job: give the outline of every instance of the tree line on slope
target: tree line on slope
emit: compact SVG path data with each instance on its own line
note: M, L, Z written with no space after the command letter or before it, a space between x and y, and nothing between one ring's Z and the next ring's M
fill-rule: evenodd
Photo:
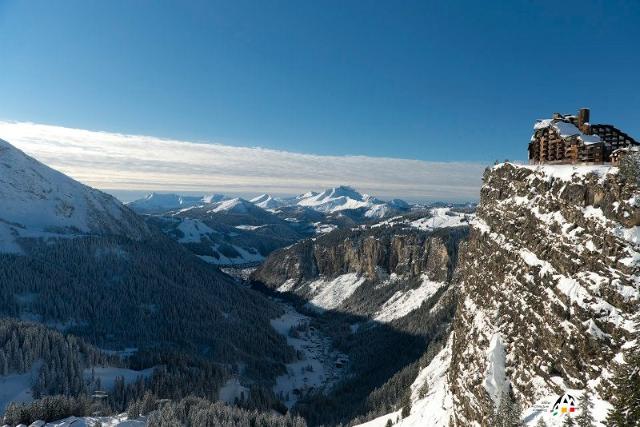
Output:
M118 359L108 356L78 338L65 335L37 324L22 322L11 319L0 319L0 376L16 373L21 374L28 372L34 367L38 368L36 373L36 379L33 385L33 395L37 398L46 394L54 394L77 395L87 390L83 375L83 371L86 367L109 364L113 366L118 366Z
M246 362L259 379L271 380L284 370L284 364L293 359L293 350L286 345L286 340L270 327L268 320L281 314L279 307L257 293L237 286L220 272L189 254L185 249L165 238L138 243L124 238L90 238L58 241L55 245L36 244L29 248L27 256L1 254L0 262L0 315L31 318L61 328L102 348L136 347L141 348L170 349L199 354L220 363Z
M77 337L66 335L38 324L11 319L0 319L0 376L33 371L35 380L32 387L34 402L26 403L11 403L6 410L5 422L13 425L21 423L29 424L36 420L52 421L70 416L84 416L93 414L110 415L120 413L146 398L146 408L150 407L149 400L151 395L153 401L179 400L187 396L194 396L211 401L217 400L220 389L233 373L231 368L214 362L205 357L181 353L142 351L126 359L107 354ZM235 403L245 411L270 412L275 409L283 413L287 410L277 399L270 388L256 383L251 386L248 393ZM116 376L112 388L105 390L93 368L98 367L126 367L138 370L148 366L154 366L153 374L147 378L140 376L134 381L127 383L123 376Z
M306 422L300 417L242 408L191 396L175 401L165 401L148 392L131 402L127 409L127 418L133 420L145 415L147 425L155 427L199 427L203 426L216 427L306 427ZM104 416L116 413L109 411L104 403L95 401L85 396L75 397L57 395L47 396L29 403L11 404L5 413L4 422L8 426L28 425L37 421L55 421L71 417Z

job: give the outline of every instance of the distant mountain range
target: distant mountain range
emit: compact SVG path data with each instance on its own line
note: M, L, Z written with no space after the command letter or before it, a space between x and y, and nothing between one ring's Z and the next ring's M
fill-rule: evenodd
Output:
M329 232L337 228L347 228L374 222L387 217L410 211L412 205L398 199L387 202L359 192L349 186L338 186L319 193L311 192L288 198L277 198L266 193L249 200L237 197L233 198L218 194L206 196L183 196L175 194L152 193L141 199L129 203L128 207L145 216L148 222L153 224L207 262L218 265L249 265L259 263L274 250L290 245L304 238Z
M276 210L280 208L297 206L310 208L316 211L324 213L335 213L348 210L360 211L365 218L378 219L411 209L411 205L403 200L397 199L387 202L366 194L361 193L349 186L340 186L327 189L320 193L310 192L293 197L283 198L278 198L268 194L263 194L248 201L241 198L230 198L219 194L208 196L182 196L175 194L152 193L141 199L128 203L128 206L138 213L149 214L160 214L181 209L216 204L212 209L219 211L233 209L249 209L248 203L265 210Z

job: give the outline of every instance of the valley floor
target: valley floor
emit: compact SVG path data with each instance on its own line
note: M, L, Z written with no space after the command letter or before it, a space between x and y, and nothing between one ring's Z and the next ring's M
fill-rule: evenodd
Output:
M324 335L310 324L311 318L298 312L290 305L283 301L279 301L286 313L270 322L276 331L286 337L288 344L294 348L300 359L287 365L287 373L277 378L274 391L287 407L291 408L302 395L322 389L328 389L340 379L347 361L347 356L334 350L330 338ZM301 330L295 332L295 336L291 332L293 327Z

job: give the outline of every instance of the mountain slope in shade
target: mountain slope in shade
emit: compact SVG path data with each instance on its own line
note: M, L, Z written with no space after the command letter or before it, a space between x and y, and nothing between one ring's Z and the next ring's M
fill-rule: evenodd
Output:
M120 235L139 240L149 236L150 232L145 223L132 212L113 197L84 185L46 166L17 149L4 140L0 140L0 230L0 252L21 252L19 238L38 238L85 235Z
M141 214L148 214L161 213L172 210L191 207L203 203L203 197L195 196L181 196L177 194L171 194L157 193L153 192L141 199L136 200L127 204L128 207Z
M37 322L80 337L101 348L116 350L135 347L143 354L148 350L157 356L177 354L185 360L205 358L207 364L223 364L243 363L248 367L246 376L266 381L272 380L292 357L292 351L270 325L269 319L279 316L282 310L263 296L237 285L227 276L203 262L111 196L79 183L27 156L4 141L0 142L0 316ZM191 392L200 380L184 378L180 384ZM142 354L145 369L156 363ZM210 382L206 387L213 392L223 383ZM229 334L238 330L246 331L242 334Z

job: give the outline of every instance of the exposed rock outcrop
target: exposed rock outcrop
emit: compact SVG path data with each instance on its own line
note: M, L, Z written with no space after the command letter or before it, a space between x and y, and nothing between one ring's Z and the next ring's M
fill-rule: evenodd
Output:
M458 306L454 323L452 357L449 378L456 408L455 417L459 425L481 424L487 426L497 390L510 382L515 396L525 408L548 394L562 394L565 389L583 389L588 386L596 390L598 399L608 399L607 384L612 362L622 346L631 339L634 329L633 317L638 310L639 252L640 197L636 185L619 177L616 168L557 166L533 167L502 164L487 170L475 221L468 242L463 243L455 279L459 287ZM492 364L504 364L504 378L489 378ZM504 347L503 361L491 351L497 339Z
M254 273L253 278L275 289L290 279L296 282L313 280L319 277L334 278L342 274L353 273L363 276L372 281L394 274L402 276L418 276L425 274L433 281L447 281L451 276L455 266L459 241L466 236L467 227L451 230L443 230L433 233L397 228L374 228L366 230L341 231L300 242L288 248L275 252Z

